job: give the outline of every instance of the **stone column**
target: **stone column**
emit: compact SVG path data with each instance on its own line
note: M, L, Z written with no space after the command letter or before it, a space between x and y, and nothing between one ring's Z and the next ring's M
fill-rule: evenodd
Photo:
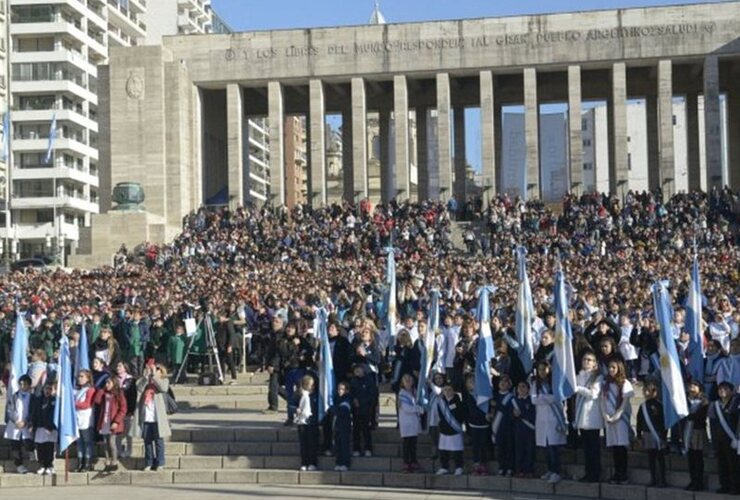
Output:
M343 199L348 202L354 203L354 176L353 159L352 142L353 142L351 109L342 111L342 171L343 193Z
M393 177L393 172L391 167L390 148L390 111L386 109L378 111L379 121L379 142L380 156L379 160L380 164L380 179L381 201L386 203L392 200L395 195L395 183Z
M233 209L238 205L244 205L244 192L243 185L244 173L243 150L244 111L242 90L239 84L227 84L227 136L228 180L228 197L229 207Z
M353 199L357 195L358 200L368 197L367 152L367 130L365 83L362 78L352 78L351 83L351 93L352 107L351 111L352 131L352 155L353 159L352 163L353 169Z
M525 118L526 162L526 199L531 199L540 198L540 179L539 156L539 106L537 94L537 77L535 68L530 67L524 69L524 96Z
M698 95L695 91L686 95L687 137L687 144L688 182L689 190L697 190L701 189L700 152L699 127L698 104Z
M650 190L654 190L660 186L659 126L658 107L658 100L656 95L651 95L646 97L646 133L648 168L648 186Z
M394 101L395 149L395 177L394 196L400 200L408 199L410 196L410 164L409 141L409 114L407 81L405 75L396 75L394 78Z
M454 181L453 186L455 195L459 206L463 206L467 200L466 160L465 141L465 108L461 106L454 108L453 116L454 124Z
M570 188L573 193L578 196L582 194L583 186L583 149L582 116L581 67L573 65L568 67L568 116L569 138L569 166Z
M445 202L452 194L452 155L451 132L451 94L449 73L441 73L436 75L437 103L437 136L438 158L438 188L432 182L430 188L430 198L439 199Z
M270 170L270 192L274 206L284 205L286 201L285 174L284 123L284 104L283 89L280 83L276 81L272 81L268 83L268 98L269 142L269 148L270 158L269 162ZM292 178L290 182L295 182Z
M503 127L502 123L503 119L503 111L501 102L499 100L495 100L494 105L494 138L495 162L497 166L503 166L502 156L503 150ZM497 168L494 178L494 182L496 186L503 185L502 176L503 168ZM497 188L494 188L491 193L491 197L495 197L498 193Z
M722 188L722 146L721 133L722 127L720 106L719 83L719 70L718 59L716 55L710 55L705 58L704 67L704 114L705 136L706 173L707 177L706 187L707 192L714 187Z
M311 153L309 171L309 189L308 194L310 206L317 207L327 203L325 152L325 108L323 84L321 80L313 79L309 83L310 146Z
M726 182L734 191L740 189L740 93L736 84L728 90L726 101L727 107L727 140L729 152L728 159L728 178ZM737 77L732 80L737 83Z
M675 191L675 166L673 138L673 100L672 77L672 64L670 60L660 60L658 64L658 105L660 132L660 171L661 187L665 200L669 199Z
M428 146L428 133L427 129L428 119L427 120L428 111L426 108L416 107L416 135L417 157L417 170L418 192L418 199L422 201L430 198L430 187Z
M628 158L627 135L627 117L626 66L624 62L612 64L612 87L610 117L610 150L609 183L610 193L617 194L622 200L628 189Z
M495 118L495 105L493 79L493 75L491 71L480 71L480 100L481 154L481 172L484 190L488 191L484 194L484 198L494 196L496 192L496 174L497 166L495 150L496 141L495 138L496 129Z

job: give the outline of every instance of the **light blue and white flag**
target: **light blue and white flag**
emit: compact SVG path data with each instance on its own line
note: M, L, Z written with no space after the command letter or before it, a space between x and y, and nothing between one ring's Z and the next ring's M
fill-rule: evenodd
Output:
M59 365L59 370L57 374L57 400L55 408L54 423L58 431L59 445L58 453L63 452L73 443L77 440L79 436L75 406L75 398L73 386L73 380L72 365L70 357L69 342L66 335L62 335L60 342Z
M385 309L386 313L386 327L388 334L389 342L389 346L395 345L395 330L397 322L397 296L396 273L395 252L392 246L387 249L388 254L386 280L387 288L386 305Z
M673 327L672 323L673 313L670 296L666 282L657 281L652 287L654 309L660 333L659 350L659 361L662 386L662 400L664 412L664 421L666 428L670 428L689 413L685 389L675 342L673 338Z
M483 411L487 413L490 400L493 398L493 388L490 370L490 360L495 356L490 321L490 308L489 295L495 292L496 288L490 285L479 288L479 299L476 313L476 317L479 324L478 346L475 373L475 379L474 390L477 406Z
M334 378L335 380L332 354L328 336L328 314L325 308L322 307L316 311L316 318L314 328L317 334L320 344L319 379L319 387L318 394L319 398L318 409L318 421L322 422L329 409L333 404L335 385Z
M686 328L690 336L689 343L689 347L688 372L692 380L698 381L703 384L704 374L704 368L705 350L701 326L702 316L702 301L698 259L696 255L694 256L691 274L691 279L686 307Z
M431 297L429 313L429 322L424 340L423 338L424 345L421 351L421 370L419 376L417 391L417 404L425 407L429 404L428 386L427 388L428 381L431 376L432 366L434 359L435 340L436 332L440 329L439 318L439 302L440 292L435 289L430 292Z
M90 370L88 346L88 341L85 323L84 320L81 324L81 328L75 361L75 377L82 370Z
M535 318L534 305L526 267L526 255L527 251L524 247L520 246L516 249L519 286L517 304L515 315L515 326L516 340L518 344L518 355L523 366L526 374L532 373L534 353L534 336L532 324Z
M7 162L9 160L10 152L10 137L11 131L10 112L9 110L4 114L3 121L3 161Z
M563 271L559 268L555 274L554 302L556 319L555 324L552 371L553 393L557 401L563 401L574 394L576 386L576 375L573 348L573 336L569 316L567 286Z
M28 370L28 359L27 355L28 349L28 335L24 321L20 312L18 312L16 322L15 333L12 344L10 374L8 384L7 396L8 400L19 390L19 379L22 375L26 375Z
M52 161L57 135L57 130L56 113L53 113L52 120L50 125L48 142L46 155L44 159L44 163L48 163Z

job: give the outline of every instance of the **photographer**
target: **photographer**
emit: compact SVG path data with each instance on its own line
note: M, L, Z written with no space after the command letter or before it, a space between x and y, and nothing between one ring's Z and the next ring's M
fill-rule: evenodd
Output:
M164 396L168 391L169 385L166 368L160 364L155 364L154 359L149 359L136 385L138 402L136 411L134 415L135 420L133 429L136 437L144 439L145 455L145 464L144 471L155 471L160 467L165 467L165 454L164 439L172 435L167 414Z

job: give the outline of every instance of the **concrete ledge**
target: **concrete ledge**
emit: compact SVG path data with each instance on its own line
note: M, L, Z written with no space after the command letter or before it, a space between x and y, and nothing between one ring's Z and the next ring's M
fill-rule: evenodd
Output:
M379 473L363 472L350 471L341 473L341 485L360 486L383 486L383 474Z
M383 487L404 488L425 489L425 475L421 474L388 473L383 473Z
M275 429L241 429L234 431L236 442L251 442L258 443L256 442L273 443L278 441L278 431Z
M694 500L694 493L689 491L671 489L669 494L665 488L646 488L646 496L647 500L665 500L666 498L670 498L670 500Z
M179 455L183 454L192 455L227 455L229 452L229 442L224 442L218 443L212 442L210 443L202 442L194 443L187 444L186 451L179 453L171 453ZM167 454L169 454L168 450Z
M258 473L258 483L263 484L299 484L299 474L297 471L279 470L260 470Z
M265 468L265 464L264 457L258 456L254 457L240 456L223 456L223 469L261 469Z
M258 482L258 472L253 470L220 470L216 471L215 480L216 483L231 483L252 484Z
M220 456L180 456L180 469L222 469L223 458Z
M511 478L500 476L469 476L468 483L468 488L472 490L503 491L511 491Z
M88 484L88 477L87 473L74 473L70 472L68 476L68 482L65 482L65 476L64 471L59 471L52 476L43 476L45 486L79 486Z
M630 485L614 485L606 483L601 483L601 498L619 500L646 500L646 489L644 486ZM671 490L672 494L675 490Z
M215 471L201 470L176 470L174 472L173 483L188 483L192 484L199 483L215 483Z
M583 483L575 481L561 481L560 483L556 484L554 489L556 496L575 497L598 498L600 495L600 483ZM624 499L628 500L632 499Z
M512 491L519 492L542 494L552 495L554 492L554 486L546 481L536 478L537 479L511 478L512 487Z
M273 469L282 470L280 469L298 470L301 465L301 458L298 456L289 456L281 457L269 456L265 456L264 459L265 469Z
M174 470L159 470L152 472L131 472L131 484L158 484L173 483Z
M205 443L216 442L230 442L235 440L234 431L221 429L208 429L204 430L200 430L193 432L190 441L194 443L205 442Z
M234 442L229 444L228 453L231 455L253 455L266 456L271 455L271 444L267 442Z
M98 472L93 473L88 473L88 480L91 485L109 484L114 485L120 485L131 484L131 472L116 472L114 473Z
M316 471L312 472L299 472L299 483L303 485L336 485L340 484L340 473L333 471Z
M427 475L425 482L426 488L430 489L445 490L464 490L468 488L468 476L464 475L460 476L448 475L439 476L435 475Z
M0 486L4 488L27 487L36 487L44 485L44 477L36 474L5 474L0 477Z

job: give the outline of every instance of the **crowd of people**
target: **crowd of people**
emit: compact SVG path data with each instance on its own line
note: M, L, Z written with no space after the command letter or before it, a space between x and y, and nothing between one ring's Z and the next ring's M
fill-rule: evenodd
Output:
M34 362L54 364L61 335L70 337L74 355L82 324L86 327L93 369L87 381L97 389L102 376L116 381L120 369L140 379L130 405L146 411L167 386L156 382L148 359L175 375L201 366L182 366L186 359L200 365L209 343L208 326L212 324L216 346L233 383L246 331L248 362L269 373L268 412L277 411L280 396L288 400L287 424L299 427L303 467L315 469L317 453L336 453L338 471L351 467L351 455L372 455L372 431L378 424L378 390L387 383L396 394L405 471L417 472L416 437L424 429L430 430L442 465L438 473L462 473L463 432L473 434L474 474L486 474L491 442L495 439L500 474L533 475L534 445L547 448L549 482L560 481L559 447L582 442L590 457L584 481L600 480L598 457L602 431L614 452L615 482L627 481L627 449L636 431L648 451L655 485L665 485L664 449L685 450L692 465L691 490L705 487L700 462L707 419L719 462L722 491L740 491L736 448L740 375L740 266L738 214L739 194L726 189L676 195L664 201L660 193L629 193L623 201L609 195L566 196L560 212L540 203L500 196L466 214L480 219L482 227L464 253L452 245L456 203L337 204L325 207L202 209L184 218L182 232L171 244L146 246L139 256L121 248L114 266L89 271L13 273L0 280L4 305L0 315L0 362L8 363L18 310L28 324ZM686 352L685 311L689 272L694 252L698 255L702 278L704 333L707 346L706 373L702 383L686 379L689 401L697 401L690 433L659 427L659 400L652 355L658 350L658 331L649 287L658 279L669 279L676 312L674 319L678 352ZM550 377L553 343L553 278L556 262L561 264L573 289L571 309L580 385L561 422L554 413ZM496 398L487 412L477 407L472 383L479 326L474 314L481 285L496 285L490 304L496 355L490 362ZM525 247L535 307L535 369L529 372L515 350L514 333L518 285L515 247ZM313 325L317 307L330 311L328 330L338 387L331 417L318 422L315 373L319 348ZM436 336L429 390L437 402L422 408L415 398L432 289L440 290L441 327ZM396 255L398 325L387 326L386 261L389 247ZM638 380L646 396L645 410L630 418L628 408ZM94 406L112 409L108 396L91 397ZM152 444L168 430L149 426ZM31 375L30 392L46 385ZM321 444L312 425L325 428ZM112 445L109 464L117 463ZM186 331L190 317L195 333Z

